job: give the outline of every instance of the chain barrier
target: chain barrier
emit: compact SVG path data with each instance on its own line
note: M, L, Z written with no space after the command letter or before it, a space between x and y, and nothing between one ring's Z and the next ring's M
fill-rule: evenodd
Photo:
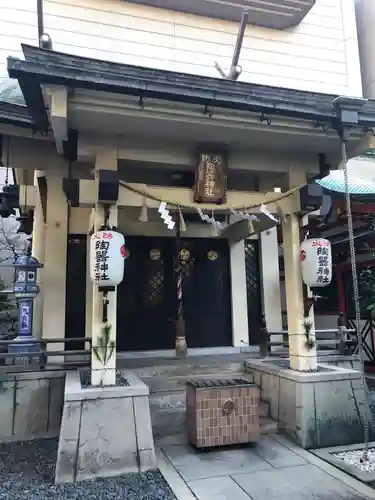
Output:
M360 300L356 258L354 234L353 227L353 219L350 194L349 190L348 167L347 147L345 139L341 141L341 154L342 166L344 173L345 192L346 202L349 243L352 276L353 288L353 297L355 308L355 317L356 333L358 345L358 349L361 365L361 379L364 391L366 403L370 401L368 388L365 375L364 362L364 354L363 343L360 326L361 315L360 312ZM364 461L368 461L369 433L369 405L365 404L363 411L364 445L363 454L361 460Z

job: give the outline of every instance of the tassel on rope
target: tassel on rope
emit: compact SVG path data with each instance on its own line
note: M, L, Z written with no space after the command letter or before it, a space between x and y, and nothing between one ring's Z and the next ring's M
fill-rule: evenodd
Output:
M140 214L139 219L139 221L144 222L148 222L148 217L147 200L147 196L143 196L143 200Z
M183 214L180 207L179 208L179 224L180 232L186 232L187 229L186 224L184 219Z
M271 213L269 211L264 203L262 203L259 210L270 219L274 222L279 223L279 220Z

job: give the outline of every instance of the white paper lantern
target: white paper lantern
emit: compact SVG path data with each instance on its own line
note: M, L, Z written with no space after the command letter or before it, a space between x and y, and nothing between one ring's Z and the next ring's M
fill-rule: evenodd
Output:
M111 287L119 285L123 279L125 254L125 243L124 236L117 231L107 230L101 230L91 235L90 248L90 277L94 284L100 287Z
M302 270L302 278L305 284L310 287L323 287L329 285L332 279L332 259L331 244L329 240L322 238L313 238L302 241L300 248L300 258Z

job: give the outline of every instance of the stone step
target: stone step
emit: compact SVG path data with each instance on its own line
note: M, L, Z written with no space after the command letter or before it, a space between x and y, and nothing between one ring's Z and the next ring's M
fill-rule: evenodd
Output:
M146 358L124 359L118 361L119 368L128 369L135 373L139 378L144 379L154 377L190 376L196 374L206 374L220 373L222 378L226 378L233 372L244 372L244 362L249 359L249 355L243 354L229 354L227 355L217 355L193 356L180 359L174 358Z
M171 410L163 414L162 417L155 420L155 414L152 420L152 427L155 440L171 435L185 434L185 411L180 411L176 410ZM260 416L260 429L262 434L276 434L278 427L277 422L268 416Z
M149 366L132 368L131 371L135 373L139 378L144 379L155 377L180 377L184 376L188 378L193 375L206 374L220 374L218 378L230 378L232 373L240 373L244 371L244 362L235 362L231 363L219 364L221 363L203 364L164 365L156 366Z
M169 359L161 358L124 360L124 368L129 369L133 372L147 384L150 390L150 409L154 437L163 439L167 436L183 434L185 429L185 389L187 380L206 379L215 379L242 378L252 382L254 375L250 372L246 372L244 363L248 355L237 355L202 356L180 359L171 358ZM277 423L270 418L269 404L261 400L259 410L262 433L277 433Z
M251 382L253 381L253 377L252 373L246 373L239 371L222 370L219 372L207 372L199 370L199 373L194 372L182 375L164 376L142 377L143 382L149 387L151 394L162 391L162 392L182 390L184 391L188 380L195 380L202 379L206 380L229 379L244 379Z
M187 445L187 437L183 428L178 431L173 433L169 433L162 435L154 436L155 445L162 448L166 446L177 445ZM262 417L260 419L260 426L261 434L265 435L276 434L278 431L276 422L270 418Z
M270 417L260 417L260 429L262 434L265 435L273 434L277 434L278 430L278 426L277 422Z
M171 410L177 410L185 412L186 408L185 401L185 391L178 391L165 393L161 391L159 392L151 393L149 398L150 404L150 409L151 415L155 415L155 417L159 413L167 412ZM261 400L259 407L259 415L263 417L268 417L270 414L269 403Z

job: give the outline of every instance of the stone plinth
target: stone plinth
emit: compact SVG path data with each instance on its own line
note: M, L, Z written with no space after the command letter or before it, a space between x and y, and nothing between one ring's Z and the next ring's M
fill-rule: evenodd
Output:
M149 388L131 372L122 373L129 386L117 386L98 388L82 388L79 372L72 372L67 374L65 390L65 396L58 451L55 479L56 483L68 483L100 477L110 477L132 472L141 472L157 468L151 424L149 404Z
M371 413L366 400L360 372L352 369L343 368L331 365L319 364L317 372L299 372L288 369L289 360L250 360L246 362L246 369L253 373L255 383L259 384L261 391L261 399L269 403L271 417L276 420L280 431L284 432L302 447L308 449L360 443L364 439L363 426L363 417L364 411L367 405L367 415L371 420Z

